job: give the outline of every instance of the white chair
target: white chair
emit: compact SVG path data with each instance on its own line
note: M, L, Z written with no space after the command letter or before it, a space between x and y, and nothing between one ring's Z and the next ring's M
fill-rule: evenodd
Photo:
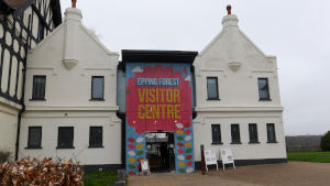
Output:
M206 166L210 165L214 165L215 163L216 167L216 170L218 170L218 164L216 156L216 153L212 150L205 150L204 152L206 167L206 171L208 171L208 167Z
M222 161L223 170L225 170L225 164L233 164L233 168L236 169L235 165L232 151L230 147L225 147L220 149L220 154Z

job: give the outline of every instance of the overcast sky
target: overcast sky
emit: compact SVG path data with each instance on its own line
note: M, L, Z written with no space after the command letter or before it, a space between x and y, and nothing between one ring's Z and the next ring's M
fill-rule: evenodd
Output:
M225 8L227 4L232 4L232 12L238 16L240 28L265 54L277 56L279 71L280 88L282 101L284 108L284 122L286 135L315 134L323 134L330 129L330 4L330 0L224 0L92 0L78 0L77 7L82 10L84 25L94 30L101 40L110 50L118 52L122 49L156 49L179 50L194 50L201 51L221 30L221 19L226 13ZM66 7L71 6L71 0L61 0L63 13Z

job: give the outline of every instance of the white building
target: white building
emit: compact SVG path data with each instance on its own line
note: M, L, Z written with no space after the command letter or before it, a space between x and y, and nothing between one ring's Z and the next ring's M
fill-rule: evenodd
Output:
M206 47L196 58L194 64L196 76L196 92L197 102L196 106L197 118L194 119L195 143L195 155L197 160L200 160L199 145L204 144L206 148L215 150L222 146L230 146L233 150L236 160L243 163L272 162L283 162L286 158L285 140L282 116L283 108L280 101L280 96L278 80L276 57L266 55L238 28L238 18L234 15L226 15L222 21L223 29ZM221 137L212 140L211 132L213 129L216 134L220 129ZM196 135L196 131L205 135Z
M223 30L202 52L172 51L150 51L122 50L122 63L117 53L111 52L102 45L95 35L81 24L82 15L79 9L67 8L65 14L65 20L38 44L28 51L24 93L24 109L20 118L17 113L21 110L20 106L14 107L17 111L11 117L21 120L21 126L13 125L12 129L4 124L8 120L1 116L0 127L11 130L14 135L4 135L7 142L12 142L13 149L17 130L19 135L18 158L29 157L63 159L73 159L80 162L87 170L116 169L125 166L129 174L134 175L138 170L139 160L144 157L149 159L152 170L161 171L193 172L200 162L200 145L204 145L206 149L212 149L218 152L221 147L231 147L237 165L286 162L286 154L283 123L278 81L276 57L266 55L251 42L239 29L237 16L229 14L223 18ZM6 107L6 113L12 112ZM0 140L0 149L4 143Z
M50 157L62 159L74 159L85 165L103 165L107 164L116 165L121 165L121 123L116 114L118 107L116 103L116 79L118 60L119 55L109 51L102 45L93 33L84 27L81 23L82 16L80 10L75 8L66 9L64 22L58 27L45 39L33 49L29 51L27 64L25 98L26 109L22 118L19 157ZM95 143L90 138L90 132L101 133L101 139ZM101 92L94 92L92 86L97 86ZM34 139L37 136L41 138Z

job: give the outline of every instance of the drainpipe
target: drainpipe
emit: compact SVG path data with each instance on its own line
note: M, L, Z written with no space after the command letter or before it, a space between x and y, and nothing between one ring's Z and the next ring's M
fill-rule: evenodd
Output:
M15 151L15 161L19 160L18 159L19 149L20 133L21 129L20 131L21 127L21 118L23 113L25 109L24 107L23 109L19 111L18 115L17 130L16 136Z
M15 150L15 161L17 161L19 157L19 149L20 139L21 125L22 115L25 110L25 105L24 101L25 95L25 89L26 71L26 62L27 57L25 55L25 64L23 63L22 77L23 77L22 85L22 89L21 98L22 108L19 112L18 114L17 129L16 137ZM25 50L26 51L28 50L28 46L26 43Z

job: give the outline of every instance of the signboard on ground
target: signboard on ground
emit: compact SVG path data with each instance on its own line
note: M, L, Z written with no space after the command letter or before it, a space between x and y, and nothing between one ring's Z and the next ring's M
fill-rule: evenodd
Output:
M221 148L220 150L221 160L222 158L223 169L225 169L225 164L233 164L234 169L235 167L233 155L231 148L227 147L223 147L225 148Z
M216 154L213 150L205 150L205 157L206 169L208 172L208 167L206 166L211 165L216 165L217 171L218 169L218 165L217 161Z

